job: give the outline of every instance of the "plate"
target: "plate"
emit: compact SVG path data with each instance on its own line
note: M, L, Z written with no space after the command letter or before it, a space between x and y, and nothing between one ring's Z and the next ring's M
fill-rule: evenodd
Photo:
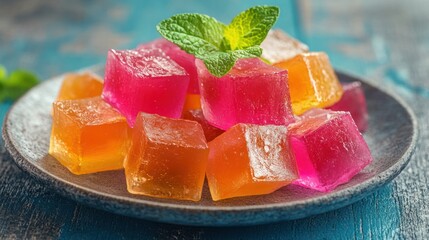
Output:
M369 128L364 135L375 160L348 183L340 186L330 193L322 193L296 186L287 186L269 195L245 197L226 200L216 202L212 201L206 183L201 201L197 202L161 199L129 194L126 189L124 171L113 171L77 176L72 174L48 154L51 125L51 105L61 84L62 76L45 81L31 90L12 106L4 121L3 132L6 147L19 167L45 183L61 194L86 205L123 215L161 222L190 225L221 226L246 225L257 224L302 218L340 208L361 199L392 180L407 164L414 150L417 136L416 120L411 110L398 98L362 81L367 100L369 117ZM357 78L343 73L337 73L342 82L361 81ZM93 72L103 75L103 67L88 68Z

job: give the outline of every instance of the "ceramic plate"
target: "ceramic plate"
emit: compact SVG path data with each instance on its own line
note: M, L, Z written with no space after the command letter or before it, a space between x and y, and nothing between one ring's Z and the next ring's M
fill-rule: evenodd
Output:
M134 195L127 193L123 171L114 171L78 176L72 174L48 154L48 150L51 126L51 105L58 91L62 78L61 76L42 83L30 91L13 105L4 122L3 135L7 148L17 164L25 171L49 185L61 194L84 204L119 214L156 221L179 224L216 226L249 225L301 218L339 208L361 199L375 190L391 181L407 164L413 152L417 135L416 121L412 112L401 100L363 81L363 85L367 100L369 115L369 129L364 135L374 157L374 162L347 183L338 187L330 193L322 193L295 186L287 186L269 195L238 198L216 202L212 202L206 183L201 202L168 200ZM344 82L360 81L360 79L338 72L340 80ZM104 68L96 67L91 70L102 75Z

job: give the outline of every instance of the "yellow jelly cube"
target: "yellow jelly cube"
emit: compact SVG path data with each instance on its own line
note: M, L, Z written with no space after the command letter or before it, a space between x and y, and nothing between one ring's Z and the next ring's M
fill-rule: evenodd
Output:
M292 103L293 113L299 115L312 108L323 108L328 107L340 100L343 92L341 85L330 63L328 56L322 52L314 52L310 53L302 53L291 59L274 64L276 66L288 70L290 98Z
M53 105L53 119L49 153L74 174L84 174L110 170L114 170L123 168L123 161L129 145L128 133L129 128L125 118L108 104L99 97L77 100L70 100L56 101Z

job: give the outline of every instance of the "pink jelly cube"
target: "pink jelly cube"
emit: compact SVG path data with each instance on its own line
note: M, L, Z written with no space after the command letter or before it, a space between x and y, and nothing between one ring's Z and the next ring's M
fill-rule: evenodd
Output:
M330 191L339 185L347 182L372 161L372 156L368 147L352 118L349 112L336 112L327 110L313 109L304 114L301 119L294 124L289 125L288 130L288 139L296 158L300 178L293 183L316 190L324 192Z
M291 108L289 92L287 80L287 71L267 64L257 58L252 58L248 59L239 59L229 73L220 78L216 77L209 73L202 61L197 60L196 63L200 80L200 85L201 103L204 116L211 124L221 129L225 130L238 123L248 123L262 125L272 124L275 125L286 125L294 121L294 119Z
M182 67L183 67L190 77L190 82L188 88L188 94L199 94L199 85L198 80L197 69L195 65L195 58L193 55L189 54L182 50L175 44L163 38L159 38L151 42L143 44L138 46L138 49L160 49L165 52L167 56L168 56Z
M350 113L356 124L359 130L362 132L366 130L368 126L368 118L367 107L364 92L360 82L354 82L350 83L342 83L343 89L343 95L339 102L336 103L332 106L327 109L337 111L346 111Z
M126 118L131 127L133 126L138 113L141 112L151 113L173 118L180 118L184 103L189 82L189 76L184 69L168 57L159 49L144 49L142 50L109 50L107 58L103 94L103 98L114 107L118 109Z

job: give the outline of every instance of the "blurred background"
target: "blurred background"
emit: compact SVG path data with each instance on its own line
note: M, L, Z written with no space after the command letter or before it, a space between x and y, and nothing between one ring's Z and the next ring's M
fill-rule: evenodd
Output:
M147 222L123 217L86 207L59 196L36 182L19 170L3 152L0 162L0 238L67 238L74 237L103 238L130 238L146 236L155 239L197 239L222 235L245 239L243 233L259 238L326 239L378 238L383 239L427 239L429 230L428 188L429 178L428 131L429 77L429 2L425 0L359 0L355 1L317 0L256 0L252 1L224 0L199 1L195 0L164 0L150 1L128 0L123 1L103 0L0 0L0 64L11 70L22 68L32 71L42 80L61 74L104 63L107 50L111 48L123 49L133 48L139 44L160 37L155 28L158 22L176 13L191 12L205 13L227 23L236 14L252 6L260 4L280 6L281 14L276 26L309 45L311 51L324 51L328 53L334 66L339 70L360 76L385 89L401 96L413 109L420 120L421 138L409 167L391 184L359 202L339 210L306 219L254 227L217 229L185 227ZM0 105L0 117L3 118L11 103L7 102Z

